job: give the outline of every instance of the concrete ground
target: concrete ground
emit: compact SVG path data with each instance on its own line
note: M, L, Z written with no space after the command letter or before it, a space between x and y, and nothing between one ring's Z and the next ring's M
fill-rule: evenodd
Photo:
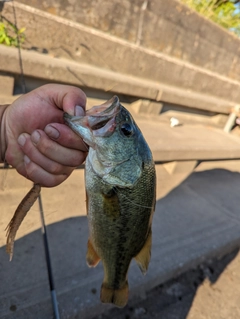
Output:
M143 277L135 263L131 264L129 275L130 293L129 303L134 298L145 298L151 290L184 272L210 259L219 257L240 246L240 215L239 211L240 167L239 161L201 163L191 175L185 178L163 173L163 167L157 164L158 180L158 196L157 207L153 222L153 239L152 258L147 275ZM88 234L84 197L83 170L76 170L72 176L62 185L53 189L43 189L42 194L55 282L60 311L61 319L74 318L89 319L108 311L111 307L101 304L99 300L99 292L103 275L101 264L94 269L90 269L86 266L85 257ZM52 308L40 228L38 205L34 206L27 216L19 230L15 244L13 260L9 263L5 250L5 228L20 200L30 187L31 183L22 178L13 170L6 171L0 170L1 191L0 195L1 209L0 226L2 230L0 238L0 272L1 276L0 297L0 319L48 319L53 318ZM119 310L120 318L124 318L125 310ZM226 283L230 290L233 282L229 279ZM163 298L161 293L158 299Z
M147 293L145 298L139 298L131 301L124 310L114 309L92 319L183 319L236 319L240 318L240 308L239 304L240 292L240 253L236 250L218 259L210 260L208 262L188 271L177 278L171 280Z

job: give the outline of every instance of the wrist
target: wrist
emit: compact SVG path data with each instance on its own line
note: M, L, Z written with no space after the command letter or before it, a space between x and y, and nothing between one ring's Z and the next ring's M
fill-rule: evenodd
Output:
M6 136L6 130L4 117L5 111L9 105L0 105L0 163L3 163L5 160L5 155L7 147Z

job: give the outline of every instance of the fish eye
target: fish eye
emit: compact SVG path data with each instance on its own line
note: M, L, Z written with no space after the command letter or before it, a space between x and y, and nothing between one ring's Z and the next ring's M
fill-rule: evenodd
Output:
M129 123L126 123L122 124L121 128L120 128L123 134L128 137L132 135L133 133L133 128Z

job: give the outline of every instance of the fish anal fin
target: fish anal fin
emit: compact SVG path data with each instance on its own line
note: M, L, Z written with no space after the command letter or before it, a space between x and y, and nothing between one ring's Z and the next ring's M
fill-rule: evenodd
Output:
M151 256L152 237L152 232L150 228L145 244L139 253L134 257L140 269L144 275L146 274L150 260Z
M96 267L100 260L100 258L96 252L94 248L90 239L89 238L87 245L87 249L86 260L89 267Z
M128 286L128 282L126 281L122 287L118 289L110 288L109 288L107 284L103 283L101 289L101 293L100 298L102 303L111 303L120 308L122 308L127 304L128 300L128 293L129 291Z

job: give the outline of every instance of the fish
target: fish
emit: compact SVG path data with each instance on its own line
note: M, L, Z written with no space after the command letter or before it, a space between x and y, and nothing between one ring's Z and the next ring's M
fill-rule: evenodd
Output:
M64 113L64 121L74 132L80 136L89 147L89 151L85 165L85 180L87 213L89 232L87 247L86 260L89 267L96 267L101 259L104 271L104 276L100 294L101 303L111 303L118 307L123 307L127 304L129 292L128 281L128 272L131 261L135 259L142 273L146 274L151 256L152 234L152 221L156 200L156 171L151 151L139 128L130 113L120 102L118 96L113 96L110 100L99 106L95 106L86 112L85 116L74 116Z

